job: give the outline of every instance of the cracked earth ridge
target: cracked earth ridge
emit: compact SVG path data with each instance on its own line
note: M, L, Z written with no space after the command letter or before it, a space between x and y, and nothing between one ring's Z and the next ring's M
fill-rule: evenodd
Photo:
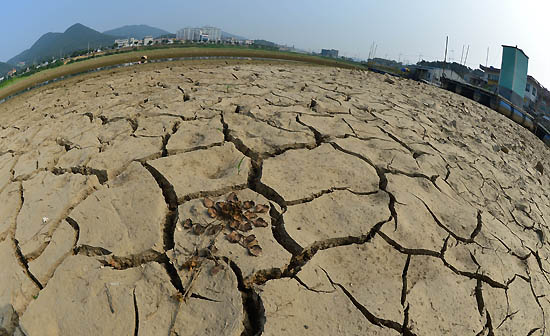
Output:
M408 80L385 81L383 76L364 72L285 63L213 61L155 64L84 75L37 89L0 105L0 287L0 334L35 335L99 334L110 335L278 335L282 334L471 335L547 335L550 321L550 253L548 246L550 211L548 171L535 168L539 162L550 170L549 150L529 132L495 112L452 93ZM270 225L251 230L263 251L255 257L223 234L210 234L184 228L187 218L207 228L218 224L202 204L204 197L224 201L231 193L257 204L269 204L269 211L260 217Z

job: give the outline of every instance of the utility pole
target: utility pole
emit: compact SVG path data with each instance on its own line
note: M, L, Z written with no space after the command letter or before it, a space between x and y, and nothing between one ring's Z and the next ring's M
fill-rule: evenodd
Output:
M470 46L469 44L468 46L465 59L464 58L464 62L463 66L464 64L466 67L466 62L468 57Z
M465 45L463 45L461 57L460 63L461 65L463 61L464 53Z
M374 40L369 51L369 55L368 59L370 60L372 57L374 49L375 44Z
M446 75L445 74L446 64L447 58L448 42L448 37L447 35L446 40L445 55L444 59L443 72L442 76Z
M489 52L489 48L488 46L487 51L486 66L487 68L488 64Z

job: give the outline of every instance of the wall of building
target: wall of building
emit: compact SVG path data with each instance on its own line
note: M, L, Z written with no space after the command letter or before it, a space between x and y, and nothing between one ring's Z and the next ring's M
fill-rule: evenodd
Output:
M522 106L524 100L525 90L527 82L528 60L527 56L519 49L512 47L504 46L503 49L502 63L499 82L499 93L516 105Z
M222 34L221 33L221 29L214 27L204 27L200 28L186 28L179 30L176 34L176 38L181 40L188 41L207 41L214 42L221 41Z
M537 99L538 89L537 90L537 85L531 81L528 80L526 85L525 94L525 99L527 99L534 103Z
M329 57L338 58L339 52L338 50L332 49L322 49L321 51L321 55L327 57Z

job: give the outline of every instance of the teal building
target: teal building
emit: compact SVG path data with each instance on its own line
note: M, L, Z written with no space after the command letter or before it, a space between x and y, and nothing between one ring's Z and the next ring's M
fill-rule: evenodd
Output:
M514 104L521 107L523 105L525 90L527 82L528 64L528 57L520 48L503 45L503 52L500 76L498 84L499 88L499 94L510 101Z

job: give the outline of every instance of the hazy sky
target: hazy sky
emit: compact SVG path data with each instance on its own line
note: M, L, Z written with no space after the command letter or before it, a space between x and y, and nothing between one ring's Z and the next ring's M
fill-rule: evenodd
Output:
M339 49L342 55L366 58L373 42L377 43L377 56L416 62L420 58L428 60L443 59L446 35L450 39L449 58L460 62L463 45L471 45L466 65L475 68L486 62L487 48L489 47L489 65L500 67L501 44L518 45L529 57L529 73L550 88L549 25L550 4L549 0L383 0L280 0L276 1L258 0L192 0L92 0L26 1L5 1L0 22L0 61L5 61L31 46L45 32L62 32L71 25L78 22L100 31L106 30L129 24L147 24L173 32L185 26L213 25L231 33L251 38L259 38L315 51L325 48Z

